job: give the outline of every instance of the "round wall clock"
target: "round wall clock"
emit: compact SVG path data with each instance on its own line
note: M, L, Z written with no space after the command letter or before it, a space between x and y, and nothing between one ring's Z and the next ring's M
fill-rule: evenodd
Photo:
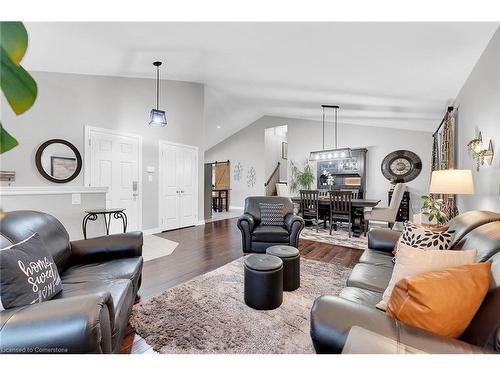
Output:
M413 180L420 174L422 167L422 162L418 155L408 150L399 150L392 152L385 157L382 162L381 167L382 174L390 181L395 179L395 182L408 182Z

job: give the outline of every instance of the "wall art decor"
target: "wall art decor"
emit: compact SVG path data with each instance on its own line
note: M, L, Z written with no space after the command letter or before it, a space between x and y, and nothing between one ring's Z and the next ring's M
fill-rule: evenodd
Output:
M247 186L249 187L253 187L256 183L256 173L254 167L250 167L249 171L247 173Z
M239 161L234 167L233 173L233 177L234 181L240 181L242 177L243 168L241 163Z

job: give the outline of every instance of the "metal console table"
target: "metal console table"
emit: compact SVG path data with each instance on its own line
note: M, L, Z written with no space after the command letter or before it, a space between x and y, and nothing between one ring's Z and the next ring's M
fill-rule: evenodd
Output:
M121 219L123 224L123 233L125 233L127 228L127 217L125 213L125 209L119 208L113 208L109 209L94 209L85 211L86 214L83 220L82 225L83 234L85 239L87 239L87 221L95 221L98 219L98 215L103 215L106 231L106 235L109 235L110 224L112 215L116 219Z

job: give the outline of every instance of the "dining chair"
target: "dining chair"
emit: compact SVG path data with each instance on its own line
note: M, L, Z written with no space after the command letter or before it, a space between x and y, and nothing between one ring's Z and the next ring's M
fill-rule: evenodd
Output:
M226 190L222 191L221 190L219 194L220 204L220 208L221 212L225 210L228 211L228 191Z
M395 222L404 193L406 190L406 185L402 183L397 183L394 188L392 196L389 207L373 207L370 211L364 211L364 233L365 237L369 227L369 221L377 221L386 222L391 229Z
M319 190L300 190L300 208L301 214L304 219L316 219L316 231L319 231Z
M352 192L351 193L351 198L354 199L360 199L360 194L359 189L349 189L348 191Z
M329 195L329 190L324 189L320 189L319 191L318 189L318 196L322 198L327 198Z
M218 192L212 191L212 208L214 212L219 212L220 202L218 201L220 201L219 197Z
M351 201L352 197L352 191L329 191L330 205L330 236L332 233L332 228L336 227L336 222L342 220L348 222L348 226L349 238L352 234L352 219L351 221L352 203Z
M323 228L326 229L326 224L329 218L330 212L329 206L320 204L319 207L319 217L323 222ZM319 199L321 200L323 199L327 201L329 200L329 194L330 190L328 189L319 189L318 191Z

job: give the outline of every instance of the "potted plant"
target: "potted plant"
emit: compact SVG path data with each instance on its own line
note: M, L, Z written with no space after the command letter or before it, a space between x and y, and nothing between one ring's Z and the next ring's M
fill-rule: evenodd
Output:
M428 220L431 224L435 219L438 227L445 226L448 221L448 218L445 212L442 211L443 199L437 198L430 196L422 196L423 201L422 212L424 215L428 216Z
M290 191L298 191L302 189L310 190L313 183L315 179L312 166L309 163L307 158L304 163L304 166L302 170L294 163L292 161L290 162L291 166L291 170Z

